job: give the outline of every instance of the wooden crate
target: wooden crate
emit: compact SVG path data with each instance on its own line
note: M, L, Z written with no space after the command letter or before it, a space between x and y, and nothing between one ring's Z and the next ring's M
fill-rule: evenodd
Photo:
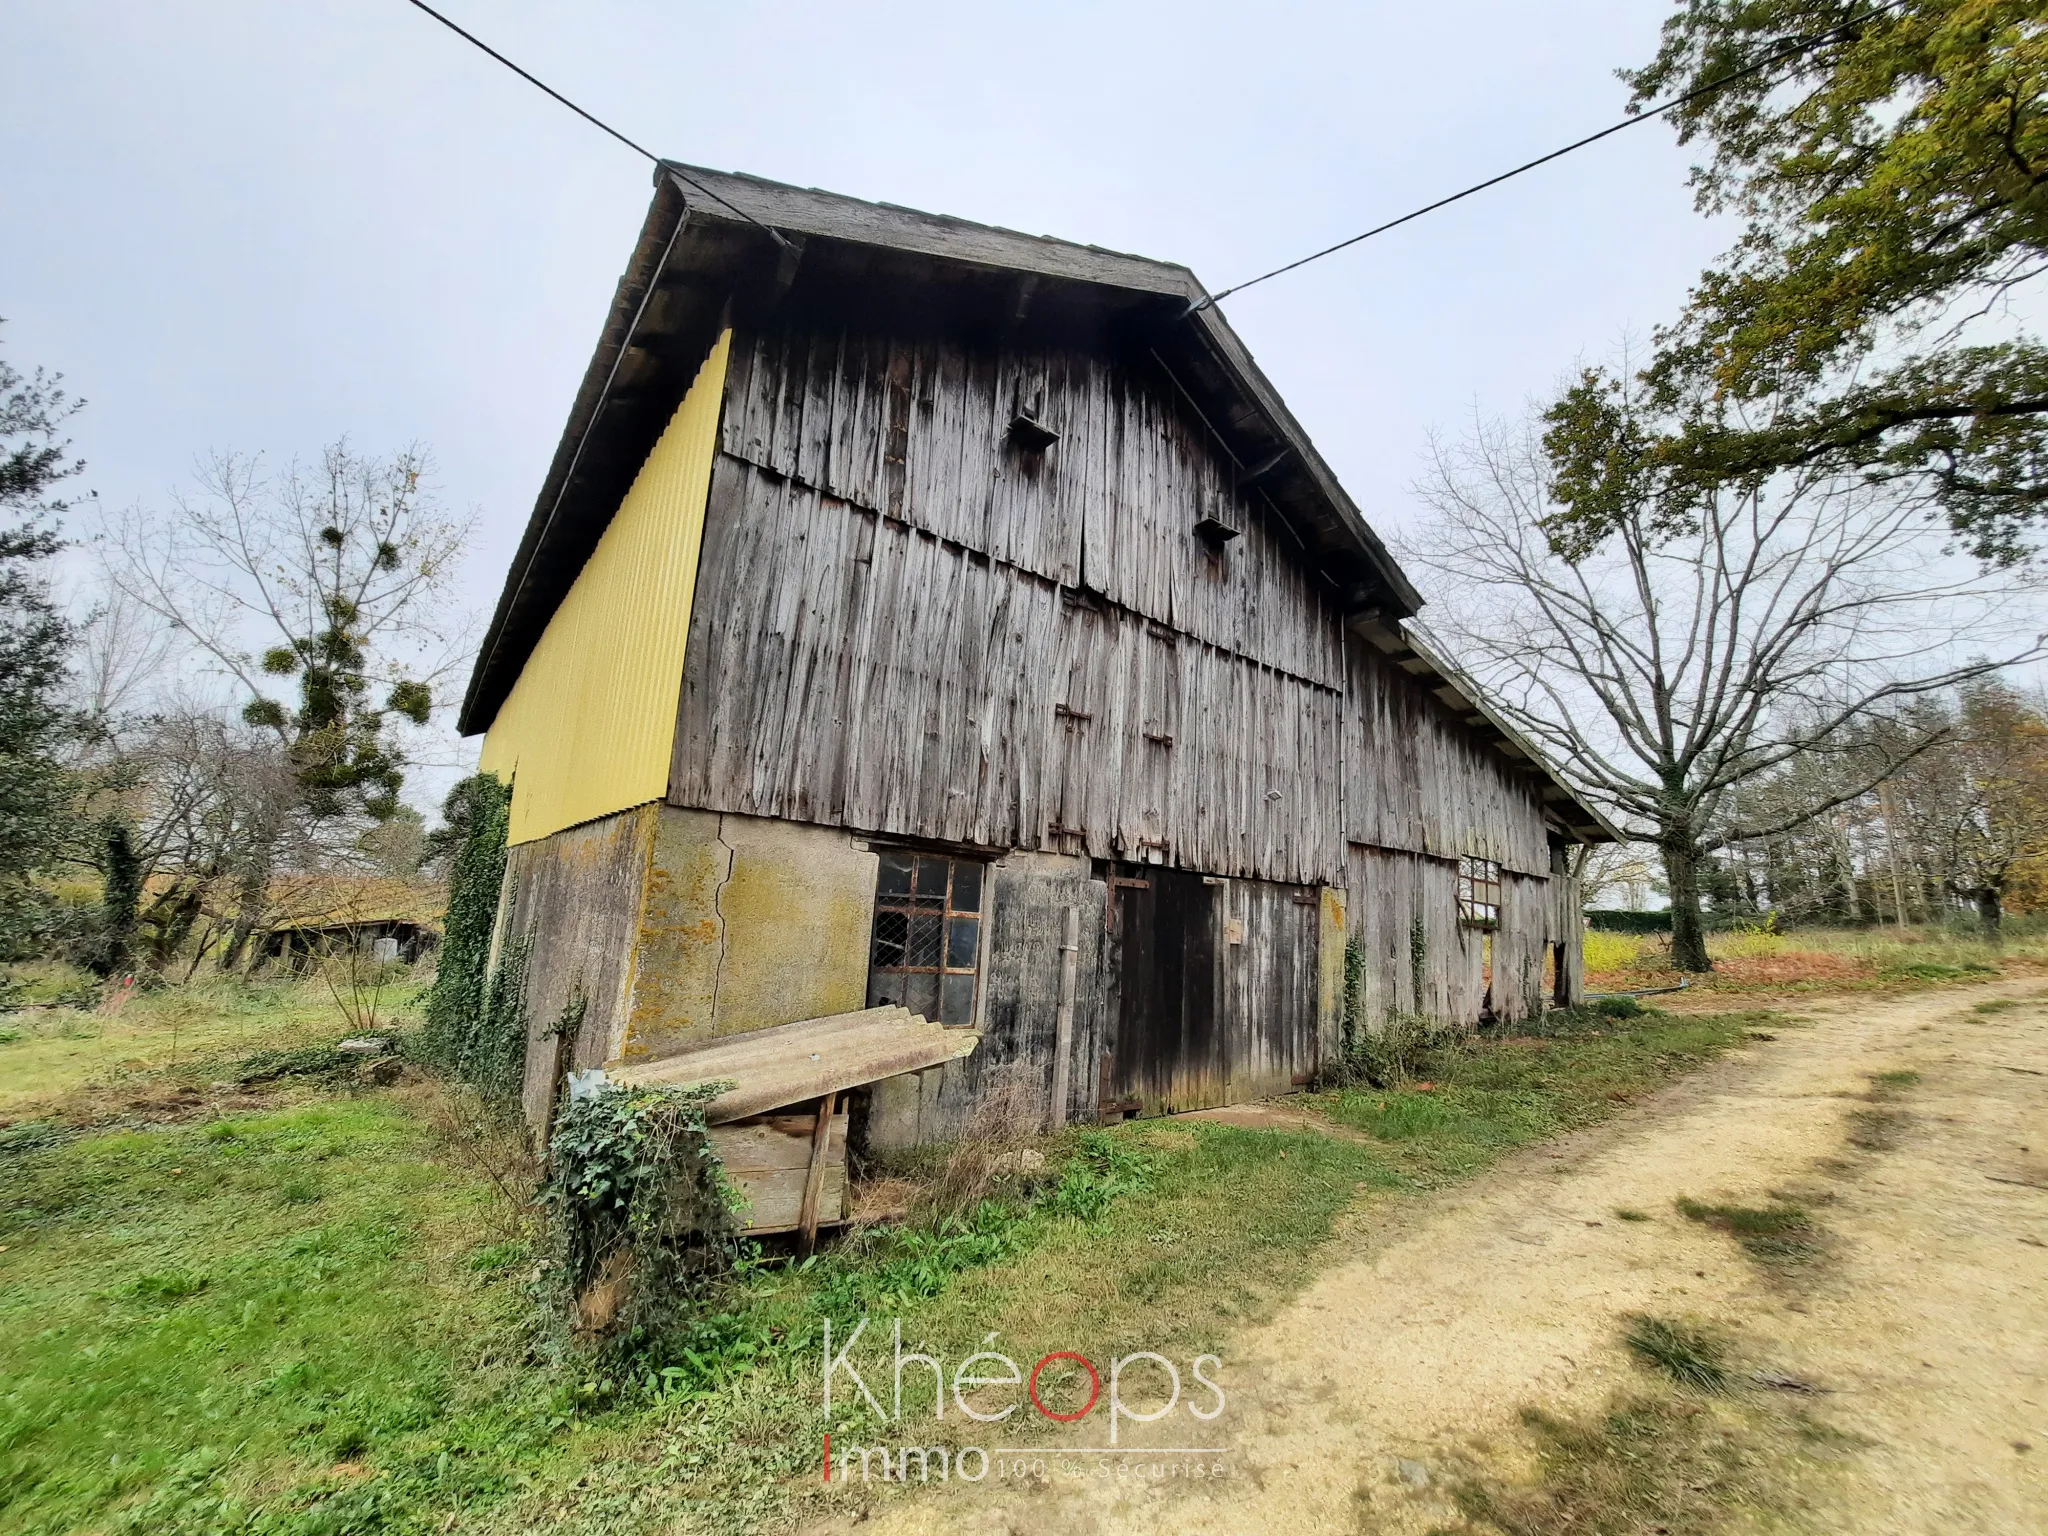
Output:
M750 1204L740 1217L744 1236L801 1230L803 1197L813 1157L817 1118L815 1106L807 1112L782 1112L755 1116L712 1127L707 1136L722 1160L729 1181L746 1196ZM821 1150L825 1164L819 1192L816 1225L840 1225L845 1219L847 1114L840 1108L829 1119L829 1139Z

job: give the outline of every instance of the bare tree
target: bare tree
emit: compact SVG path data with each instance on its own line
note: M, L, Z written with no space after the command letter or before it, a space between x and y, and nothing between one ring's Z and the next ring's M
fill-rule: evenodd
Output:
M75 639L69 682L73 706L88 728L83 736L88 754L110 747L117 751L124 736L147 721L146 704L179 650L177 633L165 619L112 581L105 583L90 611L74 625Z
M2048 722L2038 704L1995 679L1980 679L1964 687L1958 700L1952 745L1910 775L1905 801L1928 859L1947 893L1974 908L1986 938L1998 939L2008 889L2024 867L2048 862Z
M337 442L313 471L295 465L272 477L253 459L221 454L202 465L197 494L177 499L168 515L130 513L109 568L117 589L182 632L239 694L242 720L272 738L297 789L291 801L260 800L244 836L237 880L238 917L221 963L235 965L263 915L268 884L284 844L310 827L330 826L352 847L368 823L389 821L398 811L406 754L404 728L427 726L443 683L469 649L468 625L446 595L470 525L444 516L424 487L428 466L418 449L378 461Z
M1660 853L1673 912L1673 962L1685 971L1709 970L1700 909L1702 861L1727 842L1768 837L1858 796L1938 738L1873 728L1907 701L2041 652L2039 639L2020 628L2028 610L2017 578L1987 577L1931 548L1922 510L1863 484L1789 474L1715 493L1677 517L1651 493L1607 506L1596 531L1561 515L1550 459L1534 428L1481 421L1461 444L1438 446L1420 493L1435 515L1413 555L1442 584L1442 635L1516 724L1587 793ZM1853 747L1866 772L1841 776L1819 803L1765 809L1753 824L1736 791L1800 755ZM1996 657L1958 653L1964 636L1973 647L2005 646Z
M1663 872L1653 849L1633 843L1599 845L1590 849L1580 876L1580 887L1586 906L1616 905L1626 910L1642 910L1648 897L1662 892Z

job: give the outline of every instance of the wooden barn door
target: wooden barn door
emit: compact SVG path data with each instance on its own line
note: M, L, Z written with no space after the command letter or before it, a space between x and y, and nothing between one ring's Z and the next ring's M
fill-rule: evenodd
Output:
M1321 899L1318 888L1239 879L1217 889L1221 910L1216 1013L1225 1047L1227 1100L1238 1102L1289 1092L1313 1071L1317 1060L1317 1008L1320 983Z
M1226 887L1205 882L1202 876L1160 866L1122 865L1109 879L1107 959L1116 989L1115 1023L1104 1065L1103 1109L1152 1115L1218 1106L1226 1101L1225 1060L1216 1004L1216 895Z

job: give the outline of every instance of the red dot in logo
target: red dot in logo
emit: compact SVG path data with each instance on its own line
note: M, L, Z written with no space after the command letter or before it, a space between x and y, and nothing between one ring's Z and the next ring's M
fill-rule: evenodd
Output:
M1055 1352L1044 1356L1034 1367L1029 1379L1028 1388L1030 1398L1035 1408L1047 1418L1061 1422L1073 1422L1086 1416L1100 1398L1100 1381L1096 1370L1086 1357L1074 1352ZM1087 1401L1078 1411L1071 1413L1058 1413L1047 1408L1039 1398L1036 1389L1040 1373L1046 1364L1061 1359L1071 1360L1080 1364L1087 1373L1091 1382L1091 1393Z

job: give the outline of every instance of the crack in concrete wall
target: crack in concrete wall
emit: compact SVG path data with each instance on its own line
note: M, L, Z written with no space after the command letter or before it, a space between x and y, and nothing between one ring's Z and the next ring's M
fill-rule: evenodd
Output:
M725 816L719 814L714 838L725 852L725 865L712 891L712 912L716 922L718 947L712 975L710 1028L715 1034L718 1029L720 989L722 985L729 937L729 930L722 904L724 893L733 878L738 852L725 837Z

